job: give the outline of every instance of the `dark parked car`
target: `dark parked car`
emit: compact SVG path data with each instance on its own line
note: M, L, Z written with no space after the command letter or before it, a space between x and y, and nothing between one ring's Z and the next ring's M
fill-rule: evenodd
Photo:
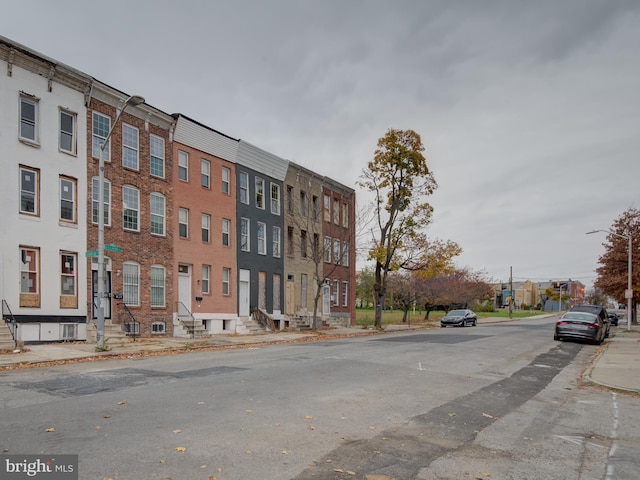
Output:
M592 313L575 311L569 311L562 316L555 326L554 340L563 340L567 339L586 340L599 345L603 342L607 335L608 322L603 321L599 316Z
M619 320L617 314L613 313L608 313L608 317L611 324L611 325L618 326Z
M475 313L471 310L467 309L458 309L456 310L451 310L442 318L440 326L442 327L453 326L458 326L462 327L469 326L477 326L477 317Z
M602 321L606 324L606 337L609 337L611 323L608 312L604 307L600 305L582 304L576 304L571 307L570 311L575 312L585 312L594 314L600 317Z

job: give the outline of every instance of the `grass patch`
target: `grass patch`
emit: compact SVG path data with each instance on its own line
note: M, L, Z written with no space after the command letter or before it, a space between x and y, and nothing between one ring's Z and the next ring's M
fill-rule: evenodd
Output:
M375 324L375 311L372 309L356 309L356 325L366 328ZM382 312L382 325L392 324L402 324L403 312L396 310L387 310ZM424 324L425 311L409 311L407 318L407 324ZM509 313L508 309L503 309L492 312L476 312L478 318L496 317L501 318L509 318ZM512 313L512 318L524 318L544 314L549 312L522 310L514 310ZM439 322L446 312L442 311L432 311L429 315L429 323Z

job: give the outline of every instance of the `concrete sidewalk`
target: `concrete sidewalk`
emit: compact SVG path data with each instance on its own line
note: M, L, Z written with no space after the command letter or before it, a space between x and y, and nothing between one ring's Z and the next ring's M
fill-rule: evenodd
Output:
M332 328L320 329L315 332L281 332L250 335L222 334L203 339L188 339L169 337L145 339L109 344L110 351L96 352L94 343L81 342L26 345L24 351L0 354L0 370L20 368L33 368L54 364L71 362L94 361L150 355L159 355L183 353L194 351L217 350L237 348L249 348L256 345L315 341L369 335L382 335L393 332L432 328L437 328L438 323L424 324L420 323L411 325L386 325L384 331L354 327ZM585 379L600 385L625 391L640 393L640 326L634 326L630 332L623 325L613 328L611 337L604 343L593 363L584 376ZM498 317L480 317L477 323L482 324L519 321Z

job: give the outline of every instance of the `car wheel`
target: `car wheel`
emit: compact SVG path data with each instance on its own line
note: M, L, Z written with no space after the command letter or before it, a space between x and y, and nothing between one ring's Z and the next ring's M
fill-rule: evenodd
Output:
M560 341L561 339L559 336L555 335L554 335L553 339L556 341Z
M477 326L477 319L474 319L472 325L473 327Z

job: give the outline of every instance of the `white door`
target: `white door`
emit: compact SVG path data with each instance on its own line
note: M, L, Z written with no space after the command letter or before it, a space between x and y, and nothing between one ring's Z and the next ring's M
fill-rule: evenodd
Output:
M238 302L238 315L241 317L248 317L250 313L250 287L249 283L250 277L250 271L241 269L239 272Z
M178 297L179 301L178 310L178 314L180 317L189 313L184 311L185 308L191 311L191 268L187 265L179 265L178 290Z

